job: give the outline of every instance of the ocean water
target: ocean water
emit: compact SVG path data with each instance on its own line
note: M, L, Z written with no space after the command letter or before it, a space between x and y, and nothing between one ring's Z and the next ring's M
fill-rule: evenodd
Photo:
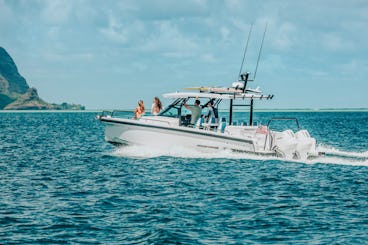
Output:
M302 127L308 130L318 141L319 149L328 153L325 157L305 162L263 157L223 151L216 153L201 153L175 146L169 149L136 147L117 148L104 142L103 125L93 118L97 113L32 113L28 112L16 113L0 113L0 244L253 244L368 244L368 112L264 112L255 114L255 120L265 122L272 117L297 117ZM236 121L242 114L237 112Z

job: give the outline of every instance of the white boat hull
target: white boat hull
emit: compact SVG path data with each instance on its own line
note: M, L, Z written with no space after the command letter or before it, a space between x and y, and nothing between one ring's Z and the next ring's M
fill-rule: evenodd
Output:
M144 145L156 147L164 147L179 146L191 148L208 149L230 149L236 151L240 151L247 152L270 155L274 155L275 151L269 151L265 150L261 151L256 151L256 144L252 139L248 139L232 136L228 134L207 130L176 126L166 126L158 124L147 123L129 119L109 119L101 120L106 124L105 131L105 141L115 144L123 144Z
M319 153L315 151L315 139L310 137L309 133L305 130L301 130L294 134L291 130L286 130L282 132L270 131L262 126L266 131L259 130L256 126L226 126L225 131L216 131L180 126L178 126L178 118L158 117L144 117L139 120L107 117L102 117L98 119L105 123L105 140L113 144L143 145L159 148L169 148L175 146L190 148L207 149L225 149L262 155L276 156L289 159L305 159L318 156Z

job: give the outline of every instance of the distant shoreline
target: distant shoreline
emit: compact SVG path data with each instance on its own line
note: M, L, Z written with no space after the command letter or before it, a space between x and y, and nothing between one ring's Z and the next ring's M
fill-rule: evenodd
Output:
M256 112L368 112L368 108L323 108L321 109L255 109Z
M324 109L255 109L254 112L368 112L368 108L326 108ZM0 113L82 113L80 112L89 113L94 113L92 112L98 113L104 111L111 111L115 109L112 109L87 109L85 110L0 110ZM117 110L124 112L133 112L134 109L116 109ZM234 110L234 112L244 112L248 110L246 110ZM221 112L226 112L226 110L220 109L218 110Z

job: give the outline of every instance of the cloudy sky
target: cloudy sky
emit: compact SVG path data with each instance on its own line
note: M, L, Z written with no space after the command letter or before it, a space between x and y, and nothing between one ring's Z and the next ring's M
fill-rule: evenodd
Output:
M259 87L266 93L276 94L272 102L256 102L260 108L368 108L368 0L310 0L306 1L284 0L188 0L184 1L164 0L123 0L119 1L65 0L0 0L0 45L8 51L15 61L21 74L25 77L29 85L37 88L41 97L47 101L56 103L67 102L84 104L89 109L114 108L134 108L138 99L144 99L149 106L154 95L159 97L162 93L176 91L189 86L227 86L237 79L245 45L252 22L253 30L245 60L245 69L253 75L265 25L269 23L255 82L250 86Z

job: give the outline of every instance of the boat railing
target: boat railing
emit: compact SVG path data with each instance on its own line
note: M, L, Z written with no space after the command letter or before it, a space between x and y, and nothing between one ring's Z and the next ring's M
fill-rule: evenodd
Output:
M113 112L105 110L101 112L97 115L96 114L96 119L100 120L102 117L111 117L111 113Z
M127 112L129 111L123 110L104 110L96 117L98 118L105 117L126 118L128 118L132 116Z
M105 110L101 112L100 116L103 117L110 116L111 118L112 112L113 111L109 111Z
M295 121L298 130L300 129L300 125L297 118L272 118L268 121L267 126L267 133L265 139L264 146L264 150L266 150L267 142L268 139L270 139L269 142L269 150L271 150L272 144L272 137L271 133L270 126L273 120L274 121Z
M111 117L126 118L133 116L131 114L127 114L128 112L132 112L131 111L121 110L113 110L111 114Z

